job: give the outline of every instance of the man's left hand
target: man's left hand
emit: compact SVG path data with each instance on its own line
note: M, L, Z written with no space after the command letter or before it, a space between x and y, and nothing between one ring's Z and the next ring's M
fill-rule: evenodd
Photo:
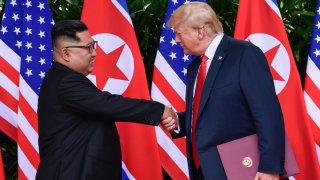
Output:
M257 172L256 176L255 176L254 180L279 180L280 178L279 174L273 174L265 173Z

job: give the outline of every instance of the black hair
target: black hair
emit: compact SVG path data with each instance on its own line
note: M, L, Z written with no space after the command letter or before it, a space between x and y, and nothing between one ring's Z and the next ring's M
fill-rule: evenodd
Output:
M89 29L87 27L82 21L78 20L65 20L55 23L51 30L52 44L54 48L56 46L54 46L57 40L62 37L65 37L73 41L79 42L80 40L80 39L76 34L76 33L86 31Z

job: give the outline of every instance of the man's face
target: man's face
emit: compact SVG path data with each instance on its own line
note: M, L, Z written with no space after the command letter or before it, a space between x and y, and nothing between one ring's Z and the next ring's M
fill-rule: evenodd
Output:
M175 35L175 41L180 44L180 45L183 49L185 54L197 55L197 53L195 51L198 44L198 31L195 29L188 27L183 23L180 23L180 24L174 27Z
M68 60L67 66L74 71L80 73L84 75L86 75L90 74L93 70L93 65L94 59L96 55L96 51L94 47L95 43L96 43L92 38L88 31L84 31L84 32L77 33L77 35L80 39L80 42L72 42L68 41L63 43L64 45L64 50L67 51Z

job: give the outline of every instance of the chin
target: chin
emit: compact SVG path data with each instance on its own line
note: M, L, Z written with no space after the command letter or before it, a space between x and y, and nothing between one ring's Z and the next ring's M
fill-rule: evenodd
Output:
M91 73L92 72L94 68L92 64L91 66L87 67L87 72Z

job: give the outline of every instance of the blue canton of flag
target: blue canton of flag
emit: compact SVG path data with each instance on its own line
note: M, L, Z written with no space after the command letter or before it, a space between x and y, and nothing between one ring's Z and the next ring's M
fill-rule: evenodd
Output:
M7 0L3 17L0 33L0 39L10 47L15 53L21 57L21 62L20 73L21 75L32 89L38 94L41 81L52 62L52 48L50 31L54 23L49 6L45 0L38 0L34 1L30 0L23 1L19 0Z

